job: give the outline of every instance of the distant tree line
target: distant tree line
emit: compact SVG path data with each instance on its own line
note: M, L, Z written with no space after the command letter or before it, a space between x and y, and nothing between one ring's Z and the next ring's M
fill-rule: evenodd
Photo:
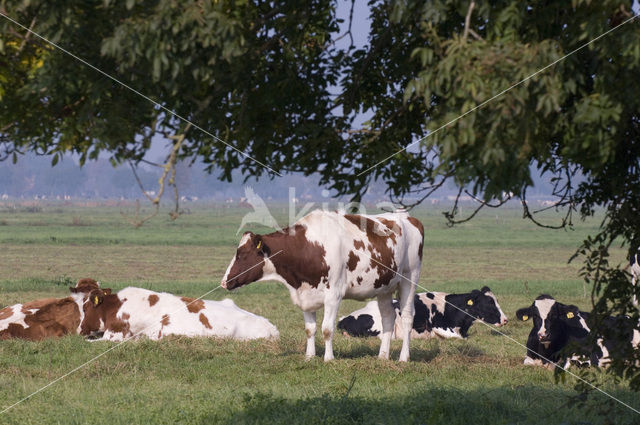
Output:
M142 193L132 171L125 164L114 168L108 160L104 159L88 162L81 168L74 159L67 155L55 167L51 167L50 157L28 154L21 157L15 165L10 162L0 162L0 195L6 194L16 198L31 198L44 195L48 198L64 197L65 196L91 198L140 198ZM237 201L244 196L244 186L251 186L264 200L288 200L290 186L295 188L295 197L302 199L321 200L332 196L334 192L323 192L324 188L320 186L318 176L289 175L272 181L265 177L244 182L238 171L233 183L220 181L215 174L210 174L195 164L191 166L184 162L179 162L176 176L180 197L221 200L233 199ZM160 175L159 169L150 167L137 167L137 174L145 190L152 191L157 190L157 180ZM533 194L538 197L550 197L552 190L552 185L549 180L533 173L535 184ZM387 199L384 184L371 185L368 192L363 198L367 201ZM458 189L451 184L442 188L434 197L446 198L457 194Z
M4 194L16 198L29 198L45 196L51 198L67 196L89 198L139 198L143 196L140 186L130 168L125 165L114 167L106 158L88 162L81 168L71 156L66 156L52 168L50 157L28 154L20 157L16 164L9 162L0 162L0 195ZM178 172L176 176L180 196L189 199L196 197L200 199L229 200L239 201L244 195L244 186L250 186L264 199L284 200L288 198L289 187L295 187L295 197L319 199L323 197L323 188L318 185L318 178L293 175L274 181L264 178L258 180L252 179L244 182L239 172L233 183L221 182L215 175L205 172L202 167L181 162L177 164ZM160 169L141 166L136 171L142 185L146 191L157 191ZM384 198L384 189L381 185L372 195L377 198Z

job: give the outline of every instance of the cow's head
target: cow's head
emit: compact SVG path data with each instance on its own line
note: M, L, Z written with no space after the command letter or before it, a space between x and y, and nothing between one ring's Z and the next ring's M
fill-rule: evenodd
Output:
M584 319L580 314L578 307L571 305L566 305L558 302L549 295L540 295L530 307L520 309L515 313L519 320L526 321L533 318L534 331L536 331L538 339L541 343L548 345L554 337L554 333L558 332L562 332L569 336L581 338L587 335L589 329Z
M501 309L495 296L491 291L489 287L485 286L480 290L473 290L466 301L466 310L475 317L489 324L500 326L505 325L508 321L507 317Z
M111 295L111 289L109 288L102 289L98 288L89 292L83 305L84 316L81 325L81 335L91 335L104 330L104 301L106 297Z
M94 290L100 288L100 283L92 278L83 278L78 280L75 286L69 288L70 292L76 294L82 293L87 294Z
M557 330L560 330L568 336L575 338L583 338L587 336L590 330L580 312L578 307L574 305L567 305L557 302L556 302L547 317L547 321L551 324L546 328L546 334L540 339L544 340L546 339L550 340L554 337L553 332Z
M536 298L531 306L517 310L516 312L516 316L519 320L524 321L532 320L533 324L533 330L538 334L538 339L542 341L547 333L546 330L550 324L548 321L548 315L553 306L556 302L554 298L546 294L542 294Z
M265 260L270 254L270 250L264 241L262 237L251 232L245 232L240 242L235 255L228 267L224 276L221 282L221 287L231 290L258 280L263 276L263 272Z

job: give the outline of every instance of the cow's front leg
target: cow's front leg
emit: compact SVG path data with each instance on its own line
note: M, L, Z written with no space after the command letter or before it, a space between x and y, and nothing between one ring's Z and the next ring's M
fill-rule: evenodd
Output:
M316 356L316 352L315 345L316 323L316 312L303 312L305 323L305 332L307 337L306 354L306 359L308 360Z
M393 332L395 320L395 310L392 303L392 294L385 294L377 297L381 318L382 326L381 344L378 358L389 359L391 337Z
M325 348L324 361L326 362L334 359L332 343L332 340L336 324L338 309L340 303L340 299L336 299L332 297L327 298L329 299L325 299L324 312L324 316L322 326L323 337L325 344Z

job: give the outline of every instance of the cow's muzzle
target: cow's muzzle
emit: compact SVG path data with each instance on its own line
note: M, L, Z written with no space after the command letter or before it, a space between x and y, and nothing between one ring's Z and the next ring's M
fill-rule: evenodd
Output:
M538 333L538 338L540 343L547 348L548 348L550 343L551 343L550 337L551 336L546 333Z
M220 286L225 289L230 290L230 291L234 289L238 286L236 281L232 280L222 280Z

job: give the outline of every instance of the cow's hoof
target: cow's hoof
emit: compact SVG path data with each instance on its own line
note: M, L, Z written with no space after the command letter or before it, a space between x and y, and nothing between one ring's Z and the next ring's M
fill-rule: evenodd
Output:
M543 362L539 359L533 359L527 356L524 360L523 363L524 365L531 366L544 366Z

